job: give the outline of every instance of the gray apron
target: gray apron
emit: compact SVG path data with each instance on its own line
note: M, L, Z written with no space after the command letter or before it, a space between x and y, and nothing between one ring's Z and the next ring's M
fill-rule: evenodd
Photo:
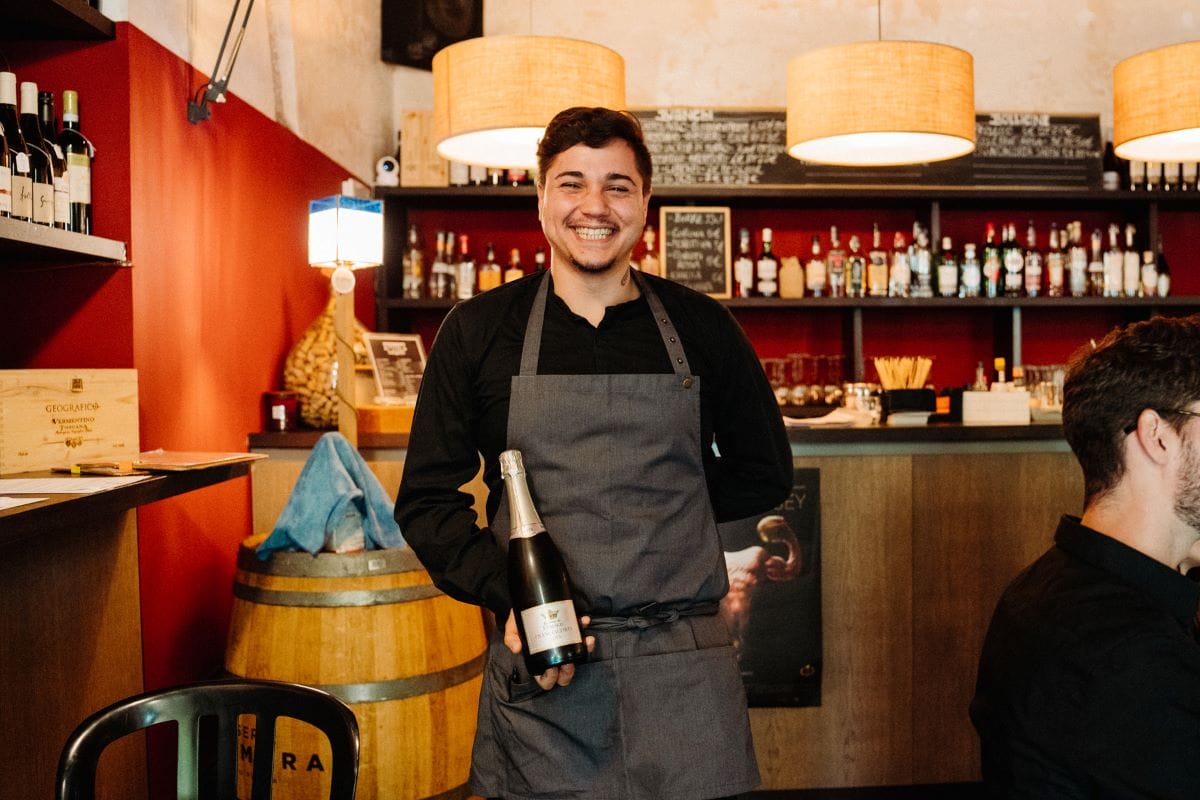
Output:
M744 690L726 626L714 613L727 587L726 569L704 477L701 449L699 378L693 375L671 322L654 290L634 272L658 324L675 372L668 374L538 375L536 371L550 276L543 277L527 323L519 374L512 379L507 446L522 451L534 500L549 532L566 561L581 613L590 614L597 647L569 685L543 692L502 641L503 619L489 644L472 765L471 789L485 796L519 800L575 798L618 800L694 800L739 794L756 786L759 778L750 735ZM492 524L499 545L506 549L509 516L505 497Z

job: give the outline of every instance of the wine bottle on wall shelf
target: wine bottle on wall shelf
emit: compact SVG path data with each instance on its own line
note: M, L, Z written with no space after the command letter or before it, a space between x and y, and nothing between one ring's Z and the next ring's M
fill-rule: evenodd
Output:
M33 216L33 179L32 162L23 135L20 130L16 108L17 94L15 73L4 71L0 73L0 127L4 128L9 154L11 197L10 217L22 221L31 221Z
M755 264L755 290L757 295L763 297L778 297L779 258L773 253L773 232L771 228L763 228L761 235L761 251Z
M402 294L405 299L420 299L423 295L425 279L425 254L421 244L420 235L416 224L410 224L407 244L402 257Z
M512 248L510 252L510 263L504 274L504 282L506 283L518 280L524 276L524 270L521 263L520 253L518 248Z
M522 653L530 675L541 675L549 668L586 661L587 653L574 604L569 577L560 552L545 529L531 494L521 453L517 450L505 450L499 457L501 475L504 481L511 524L507 556L508 580L510 599L522 645Z
M5 134L2 125L0 125L0 217L11 217L12 202L11 187L11 171L9 159L9 151Z
M71 89L63 92L62 129L59 133L58 142L66 157L70 218L69 229L76 232L90 234L92 230L92 172L95 150L92 144L80 130L78 93Z
M739 234L739 250L738 255L733 265L733 297L743 298L752 297L754 293L754 263L751 248L751 235L749 229L742 227Z
M495 245L491 242L487 242L485 261L478 267L478 289L481 293L495 288L501 285L503 277L503 271L501 265L497 262L495 254Z
M1036 228L1032 219L1027 224L1026 245L1023 257L1024 283L1024 294L1030 297L1037 297L1042 293L1043 273L1043 257L1037 246Z
M33 83L23 81L20 85L20 103L18 121L30 159L33 185L33 195L32 222L52 227L55 223L55 181L56 165L51 153L47 149L42 140L37 114L37 86Z
M1141 261L1140 254L1135 247L1135 238L1136 228L1134 224L1128 222L1124 228L1123 272L1122 283L1122 293L1128 297L1142 296L1141 285Z
M48 116L53 126L53 94L48 92L39 92L36 82L20 82L21 107L20 125L27 142L38 147L45 152L50 164L52 191L52 225L60 229L68 229L70 221L69 200L65 159L62 151L54 139L54 131L45 129L42 122L43 118Z
M448 251L447 262L453 262L453 266L449 267L450 294L446 297L456 297L460 299L469 299L476 293L477 277L477 269L475 259L470 253L469 240L469 235L464 233L460 238L460 253L456 262L453 256L453 242L448 240ZM448 237L453 238L452 232Z

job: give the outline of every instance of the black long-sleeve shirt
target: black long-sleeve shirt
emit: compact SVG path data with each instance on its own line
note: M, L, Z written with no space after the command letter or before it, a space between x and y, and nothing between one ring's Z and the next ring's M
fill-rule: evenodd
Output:
M1200 647L1193 635L1200 588L1188 578L1124 544L1080 524L1078 518L1064 516L1056 534L1056 545L1018 576L1003 595L986 635L971 716L981 738L983 776L992 798L1127 798L1195 800L1200 794Z
M453 308L438 331L423 377L396 506L396 518L406 538L440 589L457 599L488 606L502 618L509 610L503 558L489 530L477 527L472 497L459 489L476 475L483 457L489 523L494 517L503 492L497 457L506 447L511 377L518 373L525 328L541 274L536 274L492 290ZM778 409L752 346L730 313L715 300L670 281L647 275L678 331L693 373L701 379L701 440L705 477L717 522L735 520L767 511L782 502L792 486L791 452ZM615 374L672 372L672 366L644 296L608 309L598 327L575 314L551 291L548 296L539 360L540 374Z

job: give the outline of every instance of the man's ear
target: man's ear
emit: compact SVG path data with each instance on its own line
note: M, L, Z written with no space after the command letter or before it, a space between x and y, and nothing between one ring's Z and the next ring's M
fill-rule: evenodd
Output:
M1144 409L1139 415L1136 428L1133 434L1138 444L1150 459L1156 464L1162 465L1166 461L1175 442L1175 433L1161 416L1154 409Z

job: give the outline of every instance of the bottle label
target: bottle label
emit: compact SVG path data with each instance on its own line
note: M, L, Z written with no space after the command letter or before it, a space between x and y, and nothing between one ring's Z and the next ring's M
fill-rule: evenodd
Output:
M54 224L54 195L53 186L41 182L33 183L33 196L32 219L35 223L50 225Z
M734 275L734 279L738 286L741 296L748 296L752 293L753 283L753 262L748 258L740 258L735 261L733 269Z
M91 205L92 199L91 162L89 157L80 153L69 153L67 159L67 166L69 202Z
M530 654L535 654L552 648L581 643L582 638L572 601L568 599L535 606L521 611L522 626L525 632L526 642Z
M459 299L469 299L474 295L475 283L475 270L474 263L470 262L463 262L458 265L457 284L457 295ZM450 267L450 271L453 272L453 267Z
M57 176L53 179L54 189L54 222L63 226L68 225L70 220L69 203L69 190L67 180L65 175Z
M769 259L760 259L757 263L757 288L760 295L767 297L772 297L776 295L778 291L777 278L778 266L776 261Z
M807 286L810 291L819 291L823 292L826 282L826 267L824 261L820 259L813 259L808 262L807 281Z
M11 177L11 170L6 164L0 167L0 213L10 214L12 210Z
M26 175L20 175L13 173L11 179L12 204L11 213L14 218L29 220L32 216L33 205L32 180Z
M502 272L498 269L486 269L479 272L479 291L483 292L498 287L502 281Z

